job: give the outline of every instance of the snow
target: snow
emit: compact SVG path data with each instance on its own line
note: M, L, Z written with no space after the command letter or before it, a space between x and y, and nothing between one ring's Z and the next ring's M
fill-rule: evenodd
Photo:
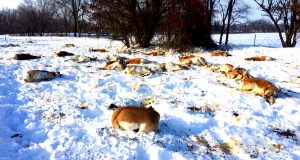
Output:
M273 44L278 44L277 34L258 34L257 48L252 46L253 34L236 34L231 36L230 42L233 43L233 49L229 51L232 57L210 57L209 51L194 53L208 60L209 64L214 63L223 64L228 63L245 68L255 77L266 79L282 89L283 93L279 94L274 105L270 105L261 97L242 93L236 90L241 82L224 78L218 73L213 73L195 65L191 69L163 74L156 73L149 76L139 77L125 74L123 71L97 70L98 67L104 66L106 61L79 63L69 61L70 57L60 57L52 58L53 53L63 50L76 54L99 58L115 54L123 45L119 42L106 39L61 37L24 37L0 36L0 45L5 45L11 43L20 45L15 47L0 47L0 159L173 159L249 159L253 158L264 159L300 159L300 69L300 48L280 48ZM160 131L156 133L139 133L115 131L111 125L110 119L113 111L107 107L113 103L119 105L139 105L146 97L154 97L152 106L160 115ZM26 83L22 80L24 73L31 69L36 69L52 71L58 71L64 75L51 81ZM170 55L153 57L145 55L141 53L121 56L132 57L141 57L157 63L146 65L151 67L164 62L176 62L178 55ZM27 53L43 56L39 59L22 61L9 59L18 53ZM267 55L277 59L276 61L262 62L245 61L244 59L256 55ZM110 51L105 53L89 52L89 48L102 48ZM63 48L62 45L75 43L75 47ZM87 109L78 109L82 105L87 106ZM266 36L271 40L265 41ZM30 39L34 43L28 43Z

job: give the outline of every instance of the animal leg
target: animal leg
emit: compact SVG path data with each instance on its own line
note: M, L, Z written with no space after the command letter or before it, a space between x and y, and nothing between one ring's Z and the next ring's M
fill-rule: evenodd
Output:
M273 105L275 103L275 99L274 96L269 96L271 97L267 97L265 98L267 102L271 105Z

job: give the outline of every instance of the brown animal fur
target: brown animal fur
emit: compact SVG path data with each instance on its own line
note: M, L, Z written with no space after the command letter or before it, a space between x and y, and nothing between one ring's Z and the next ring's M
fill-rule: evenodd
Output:
M144 64L152 62L144 59L138 58L133 58L128 60L127 59L126 64Z
M75 47L75 45L73 44L64 44L62 47L64 48Z
M250 61L271 61L276 60L274 58L267 56L255 56L253 57L245 58L245 60Z
M217 51L212 51L211 54L211 56L221 56L226 57L231 56L227 51L215 50Z
M275 103L275 98L274 98L279 91L279 89L270 82L269 81L257 78L253 78L246 75L245 75L242 80L243 83L242 84L238 89L238 90L246 93L258 95L266 99L267 102L271 104L271 105Z
M179 63L182 65L197 65L202 66L207 64L206 60L204 58L193 55L189 55L184 57L183 57L179 59Z
M77 55L75 56L71 59L75 62L81 63L85 62L96 61L98 60L98 58L85 56L83 55Z
M225 73L224 74L226 78L233 79L241 80L243 77L243 73L240 73L237 69L233 69Z
M111 121L113 126L113 128L121 130L132 131L136 131L148 133L149 132L155 131L158 129L160 116L158 112L155 111L152 107L148 108L141 108L132 106L128 106L126 107L120 107L118 108L113 112Z
M126 64L121 60L118 60L114 61L108 61L104 67L96 69L99 70L124 70L126 68Z
M53 57L59 57L72 56L75 54L64 51L59 51L58 53L54 53Z
M41 70L31 70L27 72L24 78L24 81L27 82L33 82L46 81L51 80L57 77L60 77L61 76L60 72L52 72Z
M151 56L157 56L158 54L158 52L149 52L151 53L147 53L146 55Z
M92 52L109 52L107 50L103 49L94 48L90 48L89 51Z
M17 54L11 59L20 60L28 60L41 58L41 56L36 56L28 54Z
M244 76L248 76L248 72L247 70L243 68L237 67L238 68L234 68L230 70L227 72L222 72L226 78L240 80L242 80Z
M213 72L224 72L226 73L234 69L234 66L230 64L212 64L204 66L204 68Z

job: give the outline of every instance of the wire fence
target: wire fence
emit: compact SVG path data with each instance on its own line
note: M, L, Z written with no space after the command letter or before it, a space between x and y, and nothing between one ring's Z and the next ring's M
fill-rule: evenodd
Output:
M251 46L261 47L259 46L265 47L278 48L282 47L281 41L280 41L278 33L242 33L238 34L230 34L229 37L229 44L230 46L239 47L253 47ZM1 35L0 38L0 43L4 43L8 41L13 42L14 38L13 40L10 36L5 35ZM220 35L218 34L213 34L212 37L215 43L219 45L219 39ZM84 34L79 38L84 38L86 39L87 37L92 38L96 38L96 36L92 35L84 35ZM297 39L298 45L297 43L296 47L300 47L300 38L298 35ZM52 35L48 35L44 37L47 39L50 36L51 40L53 35ZM225 38L225 34L223 37L223 43L224 45ZM107 36L101 36L101 38L107 38ZM66 37L72 37L71 33L70 35ZM59 37L63 38L66 36L60 36ZM54 35L55 38L58 35ZM157 35L155 38L157 39ZM27 38L30 39L30 37Z
M259 47L257 46L270 47L275 48L282 47L281 41L280 41L278 33L244 33L242 34L230 34L229 37L229 41L228 41L230 45L244 47L249 47L254 46ZM219 34L215 34L212 36L215 42L218 43L220 35ZM225 41L225 37L223 37L223 42Z

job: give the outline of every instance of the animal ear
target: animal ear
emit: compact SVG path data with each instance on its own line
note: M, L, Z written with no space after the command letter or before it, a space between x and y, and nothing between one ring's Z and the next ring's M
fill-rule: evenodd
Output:
M154 110L155 109L151 106L146 109L150 110Z
M117 108L118 108L118 106L114 104L110 104L108 108L113 110Z
M249 74L248 70L244 69L243 71L242 69L242 74L245 75L247 75L249 78Z

